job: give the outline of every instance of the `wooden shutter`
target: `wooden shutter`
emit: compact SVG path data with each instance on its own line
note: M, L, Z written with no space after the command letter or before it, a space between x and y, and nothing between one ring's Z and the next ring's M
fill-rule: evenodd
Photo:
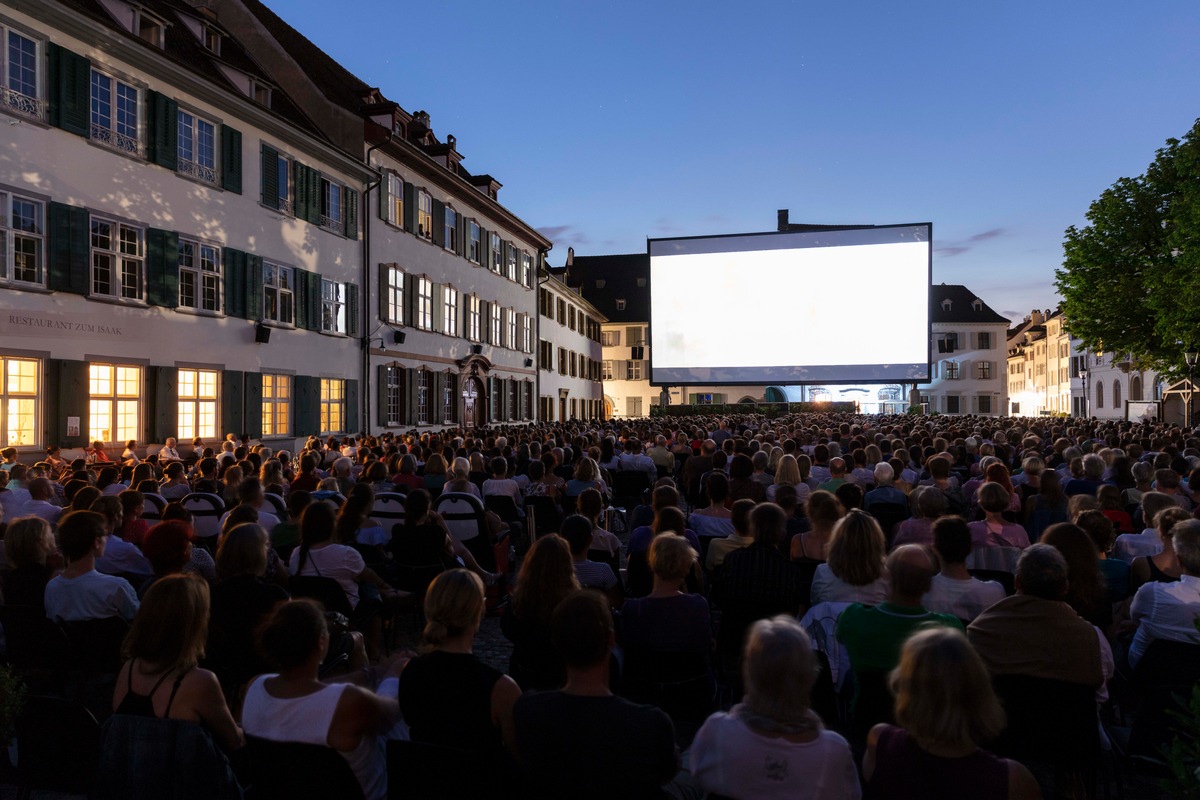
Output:
M344 233L347 238L358 239L358 203L359 195L357 190L348 187L344 187Z
M60 361L46 360L47 368L54 363L58 369L58 421L62 435L52 441L66 448L78 448L89 445L91 432L88 427L89 417L89 366L87 362L64 360ZM80 417L80 431L78 436L66 436L66 420L70 416Z
M403 188L404 192L403 203L403 227L408 232L414 234L418 233L417 215L416 188L413 184L404 181Z
M401 411L401 418L405 424L415 425L417 418L417 404L416 369L406 368L403 373L404 377L401 389L401 396L403 400L403 407Z
M445 204L437 199L432 199L431 205L432 211L432 241L440 247L444 247L445 243Z
M433 282L431 291L432 297L432 327L435 332L441 333L444 319L444 299L442 294L444 290L443 284Z
M304 272L309 286L308 291L310 330L319 331L321 327L322 317L322 279L320 274L315 272Z
M84 209L51 201L48 212L50 239L50 256L48 274L49 289L84 295L88 294L90 249L88 212Z
M489 230L480 226L480 265L489 270L492 266L491 261L490 236Z
M392 173L381 169L379 174L378 209L378 213L379 219L385 222L389 221L390 189L390 178ZM369 208L367 212L369 215Z
M176 435L178 427L178 370L173 367L159 366L161 367L150 367L148 371L153 371L153 391L152 395L154 403L153 428L154 442L165 442L166 438Z
M382 364L376 366L376 377L377 381L376 388L377 418L376 416L378 426L382 428L388 426L388 411L387 407L388 395L388 366Z
M345 419L346 433L353 434L360 432L360 413L359 380L347 379L345 383Z
M155 91L148 91L146 97L148 124L148 161L173 171L178 168L178 104L174 99Z
M293 429L293 437L304 438L312 434L320 433L320 380L315 377L297 375L293 380L295 417Z
M264 286L264 265L262 256L247 253L244 275L244 303L243 316L248 319L257 320L262 318Z
M245 432L244 427L243 398L245 373L233 370L224 370L221 374L221 417L220 424L226 433L241 434Z
M150 228L147 232L147 273L148 285L147 300L152 305L167 308L175 308L178 304L178 275L179 243L178 234L172 231Z
M278 195L278 176L279 158L278 153L275 149L264 143L261 147L262 195L262 203L272 209L279 209L280 199Z
M481 301L480 305L481 317L481 332L480 341L489 344L495 344L492 342L491 309L492 303L488 301Z
M90 79L91 66L88 59L51 42L48 48L49 76L49 119L51 124L64 130L85 137L89 135Z
M243 432L251 438L256 439L262 437L262 412L263 378L262 373L246 372L244 376L243 391Z
M345 287L346 293L346 333L354 338L360 336L360 324L359 320L360 314L359 287L355 284L347 283Z
M228 247L223 250L225 291L225 313L230 316L246 317L245 273L247 266L247 253Z
M467 238L469 234L469 222L463 213L456 211L457 241L456 254L460 255L464 255L468 253L469 245Z
M222 125L221 132L221 177L222 187L226 190L238 194L242 194L242 136L241 132L226 125ZM277 179L275 183L277 194ZM277 202L272 208L277 208Z
M297 269L295 274L294 287L294 300L295 326L299 329L310 329L308 298L308 285L303 271Z
M411 274L405 273L403 277L404 289L404 299L403 303L405 320L406 324L411 326L416 327L418 323L416 294L417 288L417 277Z

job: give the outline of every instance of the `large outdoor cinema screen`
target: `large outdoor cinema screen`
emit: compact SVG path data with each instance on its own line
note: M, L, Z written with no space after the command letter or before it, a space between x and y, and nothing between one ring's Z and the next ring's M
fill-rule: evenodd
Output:
M921 382L930 380L930 329L931 223L705 237L650 239L650 379L654 385L693 385Z

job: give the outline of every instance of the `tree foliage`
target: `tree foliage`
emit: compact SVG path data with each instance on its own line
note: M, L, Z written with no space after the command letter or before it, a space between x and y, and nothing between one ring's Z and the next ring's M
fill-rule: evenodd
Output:
M1184 349L1200 348L1200 119L1182 139L1169 139L1142 176L1120 179L1089 206L1087 227L1066 229L1063 266L1056 273L1056 286L1063 298L1063 309L1071 332L1092 350L1123 354L1128 353L1137 364L1170 374L1182 375Z

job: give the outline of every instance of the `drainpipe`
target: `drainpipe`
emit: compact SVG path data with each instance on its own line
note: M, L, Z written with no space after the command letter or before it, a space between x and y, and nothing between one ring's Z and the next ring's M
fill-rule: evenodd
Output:
M371 225L370 194L382 184L383 174L381 170L378 178L365 184L361 206L363 219L362 266L362 306L360 310L362 329L362 335L360 339L362 380L359 382L362 388L361 405L361 430L368 431L371 426L370 420L372 389L370 378L370 344L371 336L367 322L368 315L373 307L370 301L370 291L372 284L370 277L370 231ZM370 158L373 151L391 142L394 134L389 129L384 140L369 147L365 155L365 163L370 168Z
M549 281L550 277L547 266L545 277L542 277L542 269L545 264L548 251L540 249L535 282L535 301L537 309L535 335L536 339L534 359L535 371L535 398L537 405L532 418L536 422L544 422L540 417L540 393L542 366L540 362L541 350L540 346L541 342L540 333L542 317L540 306L540 291L542 286Z

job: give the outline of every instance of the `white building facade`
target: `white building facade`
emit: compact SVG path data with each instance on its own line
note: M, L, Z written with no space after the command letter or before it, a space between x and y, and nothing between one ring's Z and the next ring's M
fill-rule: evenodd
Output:
M597 419L603 416L602 351L601 340L605 320L598 310L555 275L549 274L539 283L539 344L538 363L540 370L539 420L563 422L570 420Z

